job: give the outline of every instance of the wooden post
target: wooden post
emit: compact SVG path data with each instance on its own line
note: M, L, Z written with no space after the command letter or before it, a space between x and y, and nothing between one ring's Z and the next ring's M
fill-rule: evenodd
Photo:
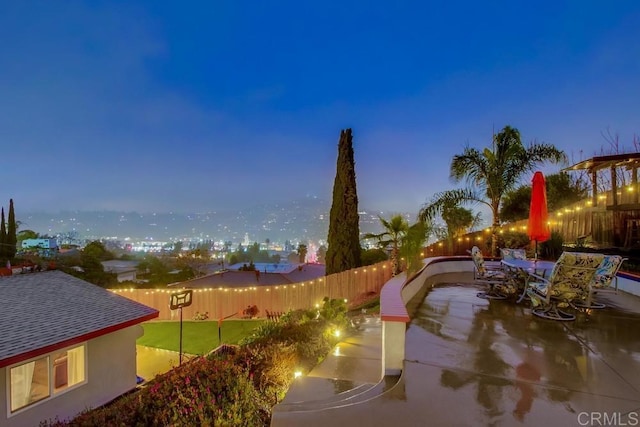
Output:
M617 174L616 167L612 165L611 170L612 194L612 203L614 207L617 206L618 202L617 193Z
M595 169L591 169L592 190L592 207L596 207L598 203L597 192L597 174Z
M638 205L639 199L638 184L638 180L637 167L634 166L632 169L632 183L633 199L633 203Z

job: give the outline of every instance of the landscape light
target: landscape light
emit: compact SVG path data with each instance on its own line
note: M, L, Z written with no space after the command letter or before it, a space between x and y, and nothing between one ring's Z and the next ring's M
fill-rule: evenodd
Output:
M302 372L300 370L296 370L294 373L294 378L298 378L302 376Z
M341 331L337 329L334 332L334 336L338 338L341 336Z

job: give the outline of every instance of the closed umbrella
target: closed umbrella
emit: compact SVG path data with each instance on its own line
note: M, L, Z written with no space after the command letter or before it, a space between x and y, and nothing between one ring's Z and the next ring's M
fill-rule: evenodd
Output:
M530 206L530 211L528 221L528 235L531 240L535 241L535 258L537 261L538 253L538 242L543 242L549 239L551 234L548 225L548 218L546 190L544 175L538 170L534 175L532 181L532 190Z

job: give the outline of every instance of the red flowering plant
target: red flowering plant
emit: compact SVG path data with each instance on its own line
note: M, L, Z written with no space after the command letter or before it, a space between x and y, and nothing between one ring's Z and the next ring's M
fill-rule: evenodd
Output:
M64 421L55 420L42 422L41 427L84 426L166 426L269 426L271 409L283 397L291 383L295 369L310 370L329 352L333 343L325 332L331 324L329 320L308 311L291 312L278 322L266 322L250 337L242 342L238 349L196 358L161 375L157 376L143 387L123 396L106 406L84 412L72 420Z

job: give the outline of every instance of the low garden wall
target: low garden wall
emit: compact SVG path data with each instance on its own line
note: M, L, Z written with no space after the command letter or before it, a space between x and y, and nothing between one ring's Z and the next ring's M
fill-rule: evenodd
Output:
M382 367L383 375L399 375L402 371L404 362L406 325L410 322L409 310L407 308L421 301L420 295L423 295L432 278L436 275L455 272L473 272L473 263L470 257L466 256L458 257L434 257L425 259L423 268L415 275L407 279L404 275L396 276L387 283L381 291L380 306L381 319L383 323L382 332Z

